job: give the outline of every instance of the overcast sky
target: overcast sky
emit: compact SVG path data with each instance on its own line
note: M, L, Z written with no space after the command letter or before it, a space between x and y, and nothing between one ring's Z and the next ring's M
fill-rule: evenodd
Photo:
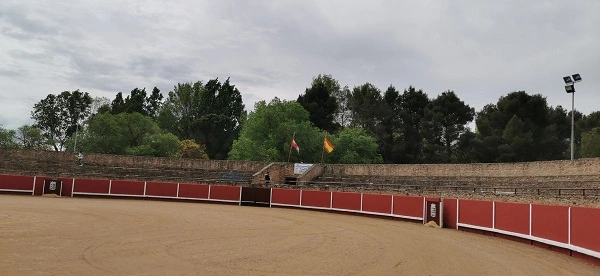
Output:
M351 87L370 82L383 91L391 84L401 91L410 85L420 88L433 97L448 89L455 91L460 98L478 111L487 103L496 103L499 97L513 91L524 90L531 94L543 94L552 106L561 105L570 111L572 97L564 92L563 76L580 73L583 79L576 87L575 107L586 114L600 109L600 1L504 1L460 0L378 1L319 0L273 1L180 0L91 1L1 0L0 5L0 125L10 129L32 123L30 113L34 104L49 95L78 89L113 100L119 90L128 94L134 87L158 87L166 95L176 83L230 77L233 84L241 91L246 108L250 110L257 100L271 100L274 96L294 101L318 74L330 74L342 84Z

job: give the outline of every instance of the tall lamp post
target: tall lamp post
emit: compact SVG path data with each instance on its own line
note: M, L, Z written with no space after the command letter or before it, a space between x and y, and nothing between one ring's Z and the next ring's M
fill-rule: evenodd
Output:
M565 89L567 93L571 93L572 97L572 101L571 122L571 160L574 160L574 99L575 89L574 85L576 82L580 82L582 79L580 75L581 74L575 74L571 76L567 76L563 77L563 79L566 85L565 84Z

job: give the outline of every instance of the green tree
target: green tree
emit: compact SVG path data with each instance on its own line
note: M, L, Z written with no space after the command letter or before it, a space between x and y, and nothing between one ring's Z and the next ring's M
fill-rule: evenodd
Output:
M23 125L17 129L16 135L16 139L17 139L22 148L26 149L41 150L47 149L49 146L40 129L34 126L28 125Z
M594 157L600 157L600 127L595 127L590 130L583 133L581 141L581 153L582 157L587 157L585 158Z
M411 86L405 90L401 96L399 118L402 123L402 130L401 134L404 150L399 159L400 163L423 163L423 143L424 137L422 129L422 121L425 115L425 110L430 101L426 93Z
M83 120L89 117L92 99L87 92L82 92L76 90L72 92L66 90L58 95L50 94L44 99L34 105L34 109L31 114L31 118L35 120L34 126L40 129L44 135L52 144L56 151L60 151L64 150L65 142L76 132Z
M552 108L548 106L545 97L538 95L529 95L523 91L510 93L500 98L497 104L490 104L478 113L476 122L478 130L476 145L479 161L484 162L521 161L537 161L559 159L564 159L570 135L566 127L566 115L562 107ZM531 135L531 146L519 151L514 150L522 143L529 144L529 131ZM513 121L512 125L508 127L509 121ZM507 137L514 139L507 141ZM508 128L509 135L505 134Z
M364 129L358 128L346 128L335 135L327 138L334 144L335 148L331 153L325 153L326 155L325 160L329 163L352 164L374 164L384 162L381 156L378 152L378 145L375 138L367 133Z
M16 133L14 130L10 130L6 129L1 125L0 126L0 148L4 148L8 149L19 148L19 144L17 142L16 137Z
M177 157L179 152L180 144L178 137L171 133L158 133L144 136L140 145L131 147L125 149L126 154L130 155L143 156L166 157Z
M430 102L425 111L425 116L423 121L426 146L429 157L427 161L435 163L442 162L451 163L456 150L456 146L459 138L465 131L466 124L472 121L475 113L474 109L470 107L460 100L453 91L449 90L444 92Z
M209 159L203 147L195 142L194 140L184 140L180 142L179 155L181 158L200 159Z
M154 118L157 116L162 103L163 97L158 88L154 87L149 97L145 89L134 88L126 98L123 98L123 93L119 91L111 104L111 110L112 114L118 114L123 112L130 113L136 112L146 116Z
M160 134L161 132L157 124L150 118L138 113L122 113L114 115L109 113L97 115L90 119L88 128L82 142L84 151L89 152L112 154L123 154L132 153L132 149L154 140L143 140L148 136Z
M377 133L376 127L378 126L382 112L383 103L380 89L369 83L364 84L356 87L354 87L350 100L350 109L352 112L352 121L351 125L354 127L358 127L362 128L372 135Z
M339 112L338 105L335 95L340 95L341 88L337 80L336 80L330 75L318 75L312 82L311 87L305 89L305 93L298 97L297 102L299 103L309 112L310 120L316 127L330 132L334 132L341 126L335 122L337 112Z
M299 103L292 101L282 101L275 97L269 104L263 101L256 103L254 112L249 114L247 122L245 122L239 138L234 142L228 159L239 160L270 161L276 161L278 162L287 161L289 154L291 162L316 162L320 160L323 141L323 133L317 128L312 125L309 119L309 114ZM298 153L294 150L290 151L291 141L295 132L295 140L301 149Z
M197 143L206 146L206 152L211 159L226 159L234 140L239 136L242 120L245 116L244 107L241 94L237 88L231 84L228 78L223 84L216 79L212 79L205 84L201 82L178 84L169 94L168 98L161 109L158 121L162 128L175 134L182 140L192 139Z
M349 126L352 120L352 113L350 107L350 100L352 95L352 91L346 86L339 90L334 90L333 95L336 100L337 104L337 108L334 116L334 120L336 124L343 128Z

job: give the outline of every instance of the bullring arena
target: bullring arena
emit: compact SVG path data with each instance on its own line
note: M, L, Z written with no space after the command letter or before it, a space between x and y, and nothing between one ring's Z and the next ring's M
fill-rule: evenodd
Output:
M369 275L599 275L600 238L600 209L594 208L598 201L595 193L596 159L573 164L587 172L568 176L573 180L589 184L577 186L588 195L569 194L561 199L535 190L535 197L492 195L472 192L461 194L461 189L456 188L452 196L431 191L377 190L354 186L343 190L331 183L318 187L319 182L288 185L281 183L289 173L285 164L241 164L248 171L256 171L248 178L257 177L266 167L273 174L274 184L232 181L196 181L154 176L147 180L130 174L119 179L99 161L91 162L87 172L73 168L59 158L43 158L47 153L9 152L0 160L0 275L64 274L69 275L181 274L318 275L358 274ZM135 159L131 167L156 166L168 167L170 161L157 159ZM547 175L531 176L520 164L518 179L552 178ZM218 164L229 175L245 172ZM570 163L557 163L567 174ZM532 165L539 167L558 166L552 163ZM30 161L41 160L49 165L41 166ZM104 170L103 175L89 175ZM12 163L16 154L22 156ZM547 192L557 187L545 187ZM318 174L327 177L327 171Z

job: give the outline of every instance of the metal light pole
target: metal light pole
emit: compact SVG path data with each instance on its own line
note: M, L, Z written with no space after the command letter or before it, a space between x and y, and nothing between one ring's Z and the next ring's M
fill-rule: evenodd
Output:
M579 82L582 80L580 74L573 74L575 75L563 77L563 79L566 85L565 84L565 89L567 93L571 93L572 95L572 100L571 121L571 160L574 160L574 106L574 98L575 90L574 83Z

